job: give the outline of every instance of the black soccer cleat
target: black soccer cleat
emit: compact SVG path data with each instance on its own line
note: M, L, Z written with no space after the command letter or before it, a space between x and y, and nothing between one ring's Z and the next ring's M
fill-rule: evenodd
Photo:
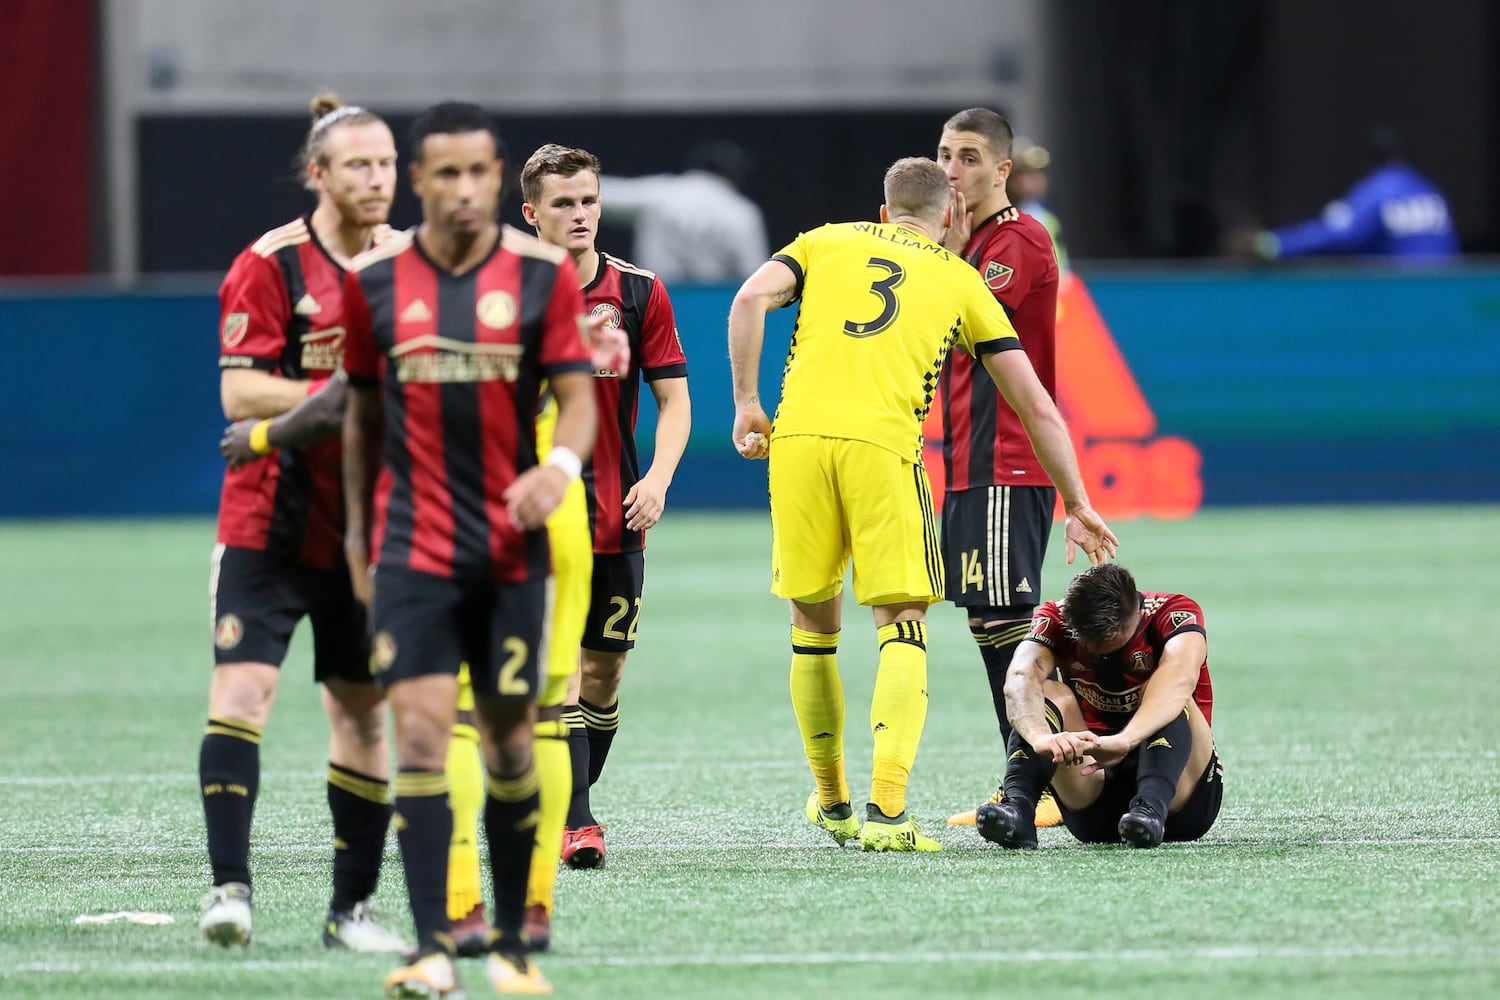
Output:
M1132 802L1130 810L1121 817L1117 830L1122 841L1136 848L1155 848L1164 840L1165 820L1157 814L1155 808L1138 799Z
M1015 804L1007 801L998 803L987 802L979 806L976 812L976 829L983 838L1008 849L1017 850L1036 850L1038 845L1033 809L1024 811Z

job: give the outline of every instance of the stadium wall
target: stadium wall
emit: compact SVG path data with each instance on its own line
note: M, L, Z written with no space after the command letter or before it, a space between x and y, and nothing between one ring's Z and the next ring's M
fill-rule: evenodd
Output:
M1132 430L1114 435L1105 424L1123 398L1117 371L1108 383L1086 366L1065 389L1095 500L1119 512L1180 516L1203 504L1500 500L1500 268L1425 274L1383 272L1270 274L1103 273L1087 277L1088 291L1147 407ZM221 428L216 360L217 305L209 285L122 292L0 289L0 343L9 362L10 387L0 401L0 515L7 517L194 514L214 511L222 469L216 447ZM696 423L691 444L673 488L674 507L755 507L765 504L764 465L740 461L727 443L732 410L724 335L730 288L678 288L673 295L679 327L689 354ZM762 389L774 399L792 319L788 309L771 317L762 365ZM649 436L654 410L644 403L641 423ZM1183 488L1183 477L1196 473L1201 492Z

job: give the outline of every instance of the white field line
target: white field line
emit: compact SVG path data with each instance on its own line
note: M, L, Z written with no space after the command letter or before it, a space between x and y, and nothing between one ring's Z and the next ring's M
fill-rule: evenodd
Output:
M548 962L558 967L652 968L858 965L881 964L920 965L949 964L1023 965L1083 961L1142 962L1388 959L1500 959L1500 948L1426 947L1422 946L1358 947L1218 946L1214 947L1110 950L934 951L826 952L722 955L550 956ZM0 975L35 975L203 973L222 975L227 968L239 971L283 971L349 968L349 963L329 960L225 960L150 962L34 962L0 965Z

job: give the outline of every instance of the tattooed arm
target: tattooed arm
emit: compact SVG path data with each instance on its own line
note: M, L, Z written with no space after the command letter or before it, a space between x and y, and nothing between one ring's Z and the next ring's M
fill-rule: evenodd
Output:
M795 301L798 290L798 277L788 265L776 258L765 263L745 281L734 298L730 311L728 337L735 407L732 440L739 453L746 458L763 458L767 456L770 422L761 405L758 394L758 369L763 342L766 313Z

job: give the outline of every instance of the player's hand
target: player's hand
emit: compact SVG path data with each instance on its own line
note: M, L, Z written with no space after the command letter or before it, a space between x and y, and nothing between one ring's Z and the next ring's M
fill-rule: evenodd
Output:
M973 215L967 208L965 198L955 185L951 189L952 221L945 233L942 242L943 246L953 252L962 254L972 233Z
M589 343L591 351L591 361L597 371L614 371L618 376L623 377L629 373L631 354L629 340L624 330L609 325L605 314L590 316L588 327Z
M231 469L261 458L250 446L250 438L252 430L259 421L254 418L237 421L226 428L219 443L220 451Z
M771 430L770 421L758 403L737 406L732 432L732 441L739 454L745 458L755 460L768 458L769 452L769 441Z
M1073 735L1086 747L1087 752L1092 759L1083 766L1080 773L1086 775L1099 771L1106 767L1118 764L1129 754L1132 749L1127 738L1119 734L1099 735L1087 731Z
M1050 755L1053 763L1060 766L1072 766L1084 763L1084 759L1089 751L1081 740L1082 734L1065 732L1051 734L1033 744L1033 750L1040 755Z
M623 500L627 529L634 531L644 531L654 526L659 521L665 506L666 486L657 482L649 473L636 483L629 491Z
M563 470L553 466L542 465L530 468L517 477L502 495L507 504L510 519L515 526L523 530L530 530L542 527L548 518L562 503L569 481Z
M350 576L351 587L355 598L369 612L373 605L374 588L368 550L362 542L346 542L345 554Z
M1065 521L1065 562L1071 565L1075 557L1075 547L1081 547L1088 558L1091 566L1096 566L1115 556L1119 541L1102 518L1091 507L1083 506L1069 512Z

